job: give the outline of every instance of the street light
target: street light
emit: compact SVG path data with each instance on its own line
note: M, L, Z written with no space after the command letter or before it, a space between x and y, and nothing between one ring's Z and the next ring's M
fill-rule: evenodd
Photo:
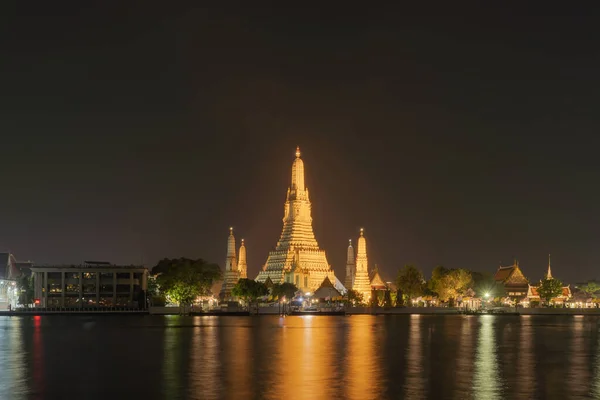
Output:
M489 292L486 292L484 296L485 296L486 299L489 298L490 295Z

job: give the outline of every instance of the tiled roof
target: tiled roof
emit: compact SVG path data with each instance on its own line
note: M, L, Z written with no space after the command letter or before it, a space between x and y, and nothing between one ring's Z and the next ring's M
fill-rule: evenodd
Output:
M388 287L387 286L380 276L377 270L375 270L370 280L370 284L373 289L385 289Z
M499 282L503 282L510 277L510 276L515 269L515 266L502 267L500 266L497 271L494 277L495 281Z

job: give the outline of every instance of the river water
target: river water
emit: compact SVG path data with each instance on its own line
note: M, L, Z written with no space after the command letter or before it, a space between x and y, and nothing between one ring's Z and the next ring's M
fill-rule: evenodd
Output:
M254 317L109 316L86 317L68 316L0 317L0 399L362 399L561 399L600 398L600 352L599 317L554 316L397 316L297 317L258 316Z

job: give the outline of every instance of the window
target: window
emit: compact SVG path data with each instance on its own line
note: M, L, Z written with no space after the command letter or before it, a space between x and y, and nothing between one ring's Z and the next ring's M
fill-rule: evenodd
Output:
M79 292L79 285L77 284L67 284L65 287L65 292L69 292L74 293Z
M100 292L105 293L103 292L112 293L113 291L113 285L111 284L101 284L100 287Z
M308 287L308 277L304 277L304 287Z
M95 293L96 289L95 281L94 283L90 283L89 281L82 285L83 291L85 293Z
M129 293L130 291L130 285L128 284L118 284L116 289L117 293Z

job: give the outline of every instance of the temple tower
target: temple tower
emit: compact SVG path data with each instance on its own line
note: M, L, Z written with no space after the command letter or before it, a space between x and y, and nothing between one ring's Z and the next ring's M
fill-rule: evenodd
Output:
M243 279L247 278L247 268L246 255L246 251L244 239L241 240L241 245L239 249L239 259L238 264L239 278L243 278Z
M354 281L356 270L355 257L351 239L350 238L349 245L347 251L347 255L346 272L344 285L348 290L352 289Z
M551 266L551 257L549 253L548 260L548 271L547 269L546 279L552 279Z
M274 250L269 253L266 263L255 280L265 282L269 277L273 283L280 283L287 282L295 284L301 291L313 291L318 288L326 277L337 283L334 272L327 261L325 251L321 250L315 238L312 225L311 208L308 190L305 186L304 173L304 165L299 148L297 148L292 166L290 186L287 191L284 207L283 227L281 235Z
M368 267L368 261L366 244L366 240L364 236L364 229L361 228L358 241L356 261L356 272L352 289L362 294L365 302L369 301L371 294L371 288Z
M227 254L225 264L224 278L220 294L221 299L227 299L231 298L231 291L236 284L239 279L239 273L237 265L235 243L235 238L233 234L233 228L230 228L230 233L228 238L227 247Z

